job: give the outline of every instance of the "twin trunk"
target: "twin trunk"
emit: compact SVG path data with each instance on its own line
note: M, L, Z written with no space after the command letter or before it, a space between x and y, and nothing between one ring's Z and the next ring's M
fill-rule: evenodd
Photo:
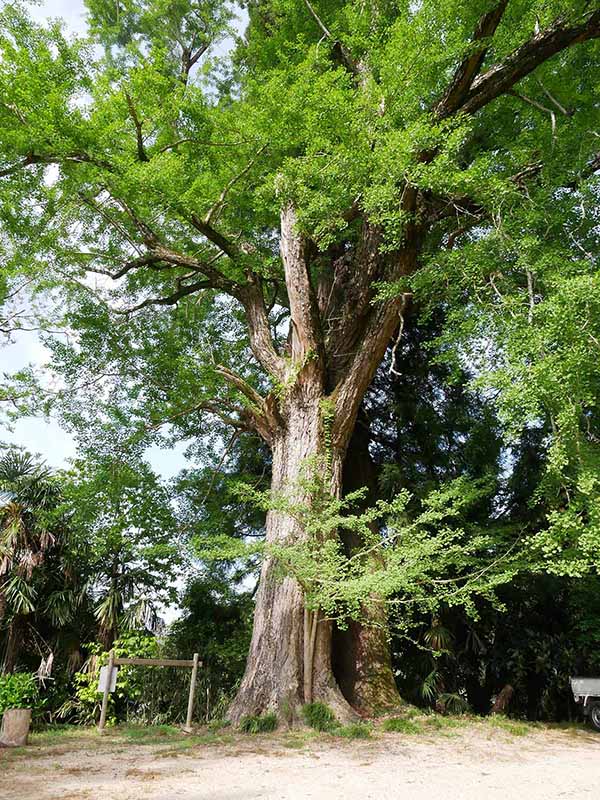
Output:
M294 579L278 575L273 559L267 558L263 564L256 600L253 634L244 677L238 693L229 711L230 720L236 724L243 716L272 710L290 726L298 721L302 703L316 701L325 702L342 722L355 718L358 712L369 712L378 701L370 688L377 685L385 689L380 693L385 704L399 702L391 672L385 626L367 629L357 625L351 626L352 635L334 636L332 623L305 609L303 593ZM308 461L322 450L322 431L318 399L294 408L288 416L285 431L272 442L272 490L293 490L297 499L298 481ZM283 512L270 510L266 517L266 542L294 543L305 535L297 521ZM330 453L331 491L338 496L342 490L342 454ZM332 663L333 641L346 652L335 657L339 681L335 678ZM347 697L341 692L340 684L346 688Z

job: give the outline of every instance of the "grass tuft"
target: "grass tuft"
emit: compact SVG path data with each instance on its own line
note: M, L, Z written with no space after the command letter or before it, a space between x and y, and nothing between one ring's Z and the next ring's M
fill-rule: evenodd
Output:
M241 719L239 727L242 732L252 734L265 733L274 731L277 727L277 717L273 712L261 715L249 715Z
M50 725L46 726L40 730L33 732L30 736L30 742L33 744L48 746L64 743L65 740L88 733L90 729L83 729L79 726L63 724L65 725Z
M169 748L156 753L156 758L168 758L189 755L193 755L199 746L206 746L227 745L235 742L234 736L212 732L190 736L181 740L169 742Z
M387 732L393 732L409 734L417 734L422 732L421 726L417 723L409 719L402 717L388 718L383 722L382 729Z
M459 727L465 722L460 719L436 715L427 718L424 723L428 728L432 728L438 730L450 729Z
M525 723L516 721L502 716L495 715L489 717L487 721L492 727L499 728L514 736L527 736L531 731L531 726Z
M369 724L362 722L357 722L335 729L335 734L349 739L366 739L371 737L372 733L372 728Z
M207 729L212 732L219 731L230 726L231 724L229 720L225 719L214 719L209 721L207 725Z
M283 746L290 749L302 749L310 743L318 739L318 732L313 730L301 729L295 729L295 730L287 732L281 741Z
M138 726L128 725L130 726L116 728L111 731L141 744L153 744L160 743L166 740L183 736L181 729L170 725L146 726Z
M333 712L326 704L319 702L315 702L307 704L302 707L302 715L308 726L318 731L325 731L329 732L334 730L337 725L337 721Z

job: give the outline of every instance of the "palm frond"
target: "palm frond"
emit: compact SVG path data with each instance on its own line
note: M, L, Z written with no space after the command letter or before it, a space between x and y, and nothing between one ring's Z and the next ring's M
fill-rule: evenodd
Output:
M6 599L14 612L18 614L28 614L33 612L35 608L35 601L37 594L33 585L14 572L2 586L2 591Z

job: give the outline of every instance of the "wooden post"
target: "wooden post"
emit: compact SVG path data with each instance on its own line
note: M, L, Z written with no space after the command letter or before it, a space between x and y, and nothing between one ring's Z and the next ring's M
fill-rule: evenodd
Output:
M107 679L105 683L102 701L101 712L98 730L101 734L103 732L106 720L107 708L113 668L114 668L114 652L112 648L109 654Z
M193 664L190 685L187 714L186 724L184 728L185 732L192 733L192 726L191 728L192 719L197 677L199 654L194 652L193 659Z

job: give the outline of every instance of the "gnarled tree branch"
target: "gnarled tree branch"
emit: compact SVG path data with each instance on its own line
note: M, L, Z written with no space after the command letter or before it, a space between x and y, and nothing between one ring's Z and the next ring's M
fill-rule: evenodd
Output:
M258 362L274 379L280 382L284 382L286 369L284 360L277 352L274 345L272 336L262 288L262 281L258 275L251 273L247 284L236 291L235 295L242 304L246 314L251 349Z
M196 214L191 214L190 221L194 228L200 232L205 238L221 250L224 254L233 259L237 258L239 254L238 248L225 236L219 232L208 222L201 218Z
M271 394L264 398L240 376L225 366L220 365L216 367L217 373L223 377L250 401L250 406L244 409L244 416L251 419L254 428L268 444L271 444L276 434L283 429L284 424L277 410L277 404Z
M144 146L142 127L142 125L137 113L132 99L128 92L124 91L125 96L129 113L133 121L136 132L137 152L139 161L148 163L149 159Z
M281 213L281 226L280 249L289 301L292 330L292 359L295 364L303 364L307 357L311 356L323 363L324 357L318 305L310 278L308 258L308 242L296 229L297 221L295 210L291 204L286 204Z
M503 16L509 0L500 0L490 11L481 17L474 32L469 54L459 66L444 96L435 109L436 115L442 118L454 112L463 102L473 82L480 70L489 48L490 39L494 34Z
M183 286L177 291L168 296L148 298L134 306L124 309L114 309L114 313L125 315L133 313L147 307L157 305L175 305L178 301L187 296L203 289L213 288L211 282L205 280Z
M73 163L90 164L109 171L113 171L113 167L110 163L94 157L83 151L74 151L63 155L55 154L42 154L31 152L19 161L0 170L0 178L6 177L32 165L44 164L48 165L53 164Z
M474 80L465 100L456 108L464 113L472 114L512 88L518 82L531 73L541 64L560 52L574 45L600 36L600 10L596 10L583 21L576 25L564 26L562 17L557 18L549 27L535 35L500 62L491 67Z
M217 373L244 395L257 409L261 409L265 399L239 375L223 365L217 365L215 369Z
M323 34L323 38L331 40L333 44L333 53L336 58L349 72L355 76L360 75L360 69L352 57L347 49L340 40L336 39L331 32L323 22L309 0L305 0L305 4L310 14Z

